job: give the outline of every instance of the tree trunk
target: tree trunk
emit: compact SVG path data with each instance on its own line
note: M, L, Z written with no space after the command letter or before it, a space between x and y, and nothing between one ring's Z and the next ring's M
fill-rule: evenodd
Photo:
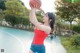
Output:
M72 36L72 22L70 22L70 34L68 35Z

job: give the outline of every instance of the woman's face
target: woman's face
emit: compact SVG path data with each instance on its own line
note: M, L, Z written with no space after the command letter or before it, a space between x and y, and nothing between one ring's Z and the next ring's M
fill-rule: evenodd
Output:
M50 21L49 20L48 14L45 14L43 18L43 22L45 23Z

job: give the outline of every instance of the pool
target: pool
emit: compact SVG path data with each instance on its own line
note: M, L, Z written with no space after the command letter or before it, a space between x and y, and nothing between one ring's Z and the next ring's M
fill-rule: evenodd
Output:
M3 49L4 49L4 53L29 53L29 50L31 49L29 49L32 41L33 39L34 33L29 31L20 30L11 28L1 27L0 28L0 50ZM66 51L63 46L62 46L58 37L56 39L55 37L52 41L48 38L46 39L44 45L45 43L46 49L46 53L66 53Z

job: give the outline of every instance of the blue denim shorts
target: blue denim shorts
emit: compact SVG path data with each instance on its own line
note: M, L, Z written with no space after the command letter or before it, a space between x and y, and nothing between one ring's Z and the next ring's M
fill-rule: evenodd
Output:
M45 53L45 46L43 45L38 45L32 44L30 49L32 49L30 50L34 52L32 53Z

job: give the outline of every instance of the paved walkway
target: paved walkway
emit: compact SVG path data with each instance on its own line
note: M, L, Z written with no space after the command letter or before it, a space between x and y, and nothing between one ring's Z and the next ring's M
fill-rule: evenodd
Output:
M59 38L57 37L55 38L54 36L53 40L47 40L45 43L47 50L46 48L47 52L48 53L67 53L65 49L60 42Z
M29 53L29 49L33 38L33 32L24 31L13 29L4 28L0 28L0 49L4 49L4 52L7 53ZM48 37L45 41L46 51L46 53L67 53L63 46L62 46L58 37L55 38L54 36L53 40L50 40Z

